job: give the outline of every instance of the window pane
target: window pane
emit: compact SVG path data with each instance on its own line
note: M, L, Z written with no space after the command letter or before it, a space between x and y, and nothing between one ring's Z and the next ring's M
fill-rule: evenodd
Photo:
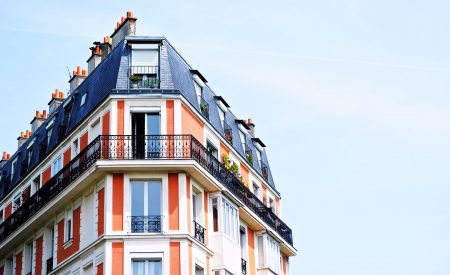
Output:
M144 194L145 196L144 187L144 183L140 182L134 182L131 184L132 200L132 216L144 216Z
M147 135L160 135L160 117L159 113L157 114L147 114Z
M155 215L157 216L161 215L161 183L159 182L149 182L148 185L148 215L153 216L151 215Z
M148 273L146 274L153 275L160 275L162 274L162 270L161 261L149 261L148 264Z
M133 275L144 275L145 269L145 261L133 261L132 264L133 271Z

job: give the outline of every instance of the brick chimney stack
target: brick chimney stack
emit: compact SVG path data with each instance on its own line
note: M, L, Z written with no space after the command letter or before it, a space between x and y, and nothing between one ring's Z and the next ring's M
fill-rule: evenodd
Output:
M36 132L37 129L44 123L47 118L47 112L45 109L42 114L38 111L37 110L35 116L33 119L30 123L31 125L31 130L32 132Z
M11 156L7 152L3 152L3 155L0 161L0 168L9 160Z
M101 63L102 59L102 51L100 46L100 42L94 42L94 47L92 47L90 48L91 52L91 55L87 61L88 65L88 75L91 74L94 69Z
M49 106L49 115L51 115L64 101L65 97L63 92L62 92L58 89L57 88L53 94L52 92L52 98L48 104Z
M25 142L27 140L31 137L31 132L28 130L25 131L27 132L21 132L20 136L17 138L18 142L18 148L20 148Z
M102 43L98 46L100 46L102 61L106 58L106 57L111 51L112 50L111 39L109 36L105 36Z
M127 12L126 17L122 17L120 22L117 22L114 33L111 35L112 43L112 48L114 49L124 37L129 36L136 35L136 22L137 18L135 18L133 12Z
M77 66L77 70L75 71L73 71L73 75L71 79L69 80L70 88L70 92L73 92L84 80L87 76L88 75L86 70L82 70L80 66Z

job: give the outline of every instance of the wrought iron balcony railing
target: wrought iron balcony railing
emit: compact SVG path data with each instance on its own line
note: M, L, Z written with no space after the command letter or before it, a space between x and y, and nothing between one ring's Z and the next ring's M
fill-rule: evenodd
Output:
M198 223L195 220L193 221L194 225L194 236L199 242L204 243L205 243L205 228Z
M131 233L161 233L162 231L162 218L164 218L160 215L152 215L148 216L132 216L130 217L131 223Z
M231 172L210 152L196 139L191 135L177 135L135 136L99 136L94 140L59 172L55 175L3 222L0 226L0 242L3 241L46 205L86 171L98 160L124 160L147 159L193 159L228 189L233 194L291 245L293 244L291 229L262 202Z
M46 265L46 274L49 274L53 269L53 257L52 257L48 259L47 258Z
M151 89L159 89L160 85L159 72L159 66L132 66L130 69L130 88Z
M200 110L202 114L205 118L209 120L209 104L205 101L203 97L200 97Z
M242 274L245 275L247 274L247 261L245 259L241 259L241 266Z

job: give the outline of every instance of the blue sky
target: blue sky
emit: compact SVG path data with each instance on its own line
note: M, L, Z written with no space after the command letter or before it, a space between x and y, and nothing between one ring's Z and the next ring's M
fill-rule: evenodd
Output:
M447 275L450 271L450 78L450 5L445 1L322 1L125 1L92 2L94 1L33 1L27 4L11 2L3 3L0 12L0 33L3 37L0 44L0 110L3 118L0 122L0 150L14 151L19 132L26 130L35 111L45 109L54 88L68 90L66 65L73 69L87 60L92 42L112 33L116 21L128 10L134 11L138 18L138 34L165 35L192 65L201 70L216 93L223 95L232 106L233 112L243 118L253 118L258 136L267 144L271 165L277 186L283 196L283 217L294 230L294 241L300 255L291 261L292 274L337 275Z

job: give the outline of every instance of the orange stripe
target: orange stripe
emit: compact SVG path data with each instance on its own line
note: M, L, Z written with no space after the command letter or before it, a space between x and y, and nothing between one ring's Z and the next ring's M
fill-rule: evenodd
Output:
M98 229L97 227L98 235L99 236L100 236L104 234L104 188L102 188L102 189L98 191L98 219L97 223Z
M186 185L187 203L187 223L188 233L191 233L192 223L193 223L191 206L192 206L191 186L190 181L190 177L188 176L186 176Z
M102 135L109 135L110 133L110 112L108 112L104 114L102 118Z
M247 227L248 237L248 243L249 263L249 274L252 275L256 275L255 255L255 240L254 231Z
M116 243L112 243L112 275L123 275L124 273L124 243L122 242L118 243L114 242Z
M63 157L63 166L65 166L70 162L71 158L71 148L69 148L64 152Z
M182 104L182 133L185 134L191 134L197 139L200 141L203 141L203 124L201 120L184 104Z
M42 186L46 184L51 178L51 166L49 166L42 174Z
M180 249L180 243L178 242L171 242L170 245L170 274L173 275L179 275L181 274Z
M97 265L97 271L96 275L102 275L104 274L103 267L103 263L99 263L101 264Z
M179 230L179 191L178 174L176 173L169 173L168 177L169 181L168 185L169 185L168 195L169 197L169 230Z
M209 213L208 205L209 207L208 200L208 194L205 190L204 195L204 200L205 222L205 244L208 245L208 240L209 240L208 236L209 224L209 219L208 211Z
M169 135L173 135L174 133L174 100L167 100L166 103L167 122L167 134Z
M42 273L42 266L43 248L43 238L42 236L37 239L36 240L36 251L35 270L35 275L41 275Z
M286 258L283 254L282 257L282 269L283 269L282 271L284 275L287 275L287 271Z
M245 185L248 187L249 187L249 170L246 165L245 165L241 163L240 165L241 171L241 175Z
M118 115L117 120L118 118L117 125L117 134L119 135L123 135L124 133L124 102L123 100L119 100L117 103L117 109Z
M206 274L209 275L211 274L210 269L210 258L208 255L206 258Z
M88 132L84 133L80 138L80 152L84 150L87 147L88 143Z
M23 252L22 251L20 252L16 255L16 267L15 274L18 275L22 275L22 258L23 260L22 256Z
M230 151L227 146L222 143L220 143L220 152L221 156L220 156L221 158L223 154L229 154Z
M113 191L112 189L113 197L113 207L112 205L113 215L112 230L115 231L122 231L123 229L123 189L124 175L122 174L114 174L113 177Z
M192 249L192 244L188 244L188 257L189 267L188 265L189 271L189 275L193 275L193 266Z

